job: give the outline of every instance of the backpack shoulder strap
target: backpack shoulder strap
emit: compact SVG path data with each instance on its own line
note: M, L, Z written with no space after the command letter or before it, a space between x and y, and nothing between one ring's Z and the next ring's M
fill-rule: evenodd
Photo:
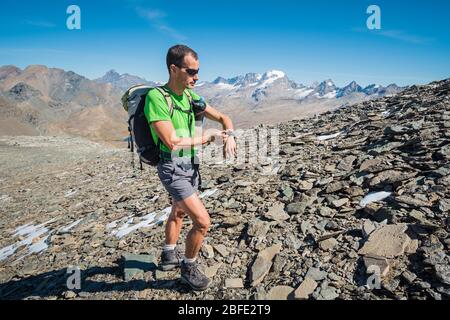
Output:
M166 88L162 87L155 87L164 97L168 106L170 115L172 118L174 107L173 102Z
M190 94L189 90L185 89L187 90L184 91L188 98L190 103L192 103L193 99L191 93Z

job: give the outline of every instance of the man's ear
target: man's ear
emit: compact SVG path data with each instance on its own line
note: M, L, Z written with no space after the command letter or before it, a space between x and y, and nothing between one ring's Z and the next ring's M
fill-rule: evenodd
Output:
M176 72L176 66L173 64L170 65L171 75L172 73L175 74Z

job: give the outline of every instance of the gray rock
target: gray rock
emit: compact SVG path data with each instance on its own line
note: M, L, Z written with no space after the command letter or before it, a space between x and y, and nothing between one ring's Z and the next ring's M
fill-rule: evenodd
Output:
M318 211L319 214L324 217L334 217L335 213L336 212L332 209L328 207L323 206L319 208Z
M227 257L229 255L229 251L226 246L222 244L218 244L213 246L214 250L215 250L223 257Z
M326 189L326 193L333 193L339 191L348 187L348 184L345 182L340 181L336 181L329 184Z
M305 202L294 202L296 203L291 203L287 205L286 210L288 214L303 214L307 206L307 203Z
M293 189L289 186L285 186L287 187L282 188L282 192L283 196L287 198L288 199L292 199L294 197L294 193Z
M402 277L406 282L410 284L414 282L414 280L418 277L415 274L407 270L406 270L402 273Z
M297 250L301 247L302 243L303 242L299 239L293 234L288 234L285 239L284 242L285 246L292 249Z
M305 278L309 278L313 280L318 281L324 280L327 276L327 272L323 271L318 268L311 267L308 271L305 276Z
M369 220L365 220L362 228L363 234L363 235L366 239L374 230L375 232L376 227L374 223L373 222Z
M448 264L438 264L434 266L435 270L436 276L440 281L448 285L450 285L450 265Z
M125 281L129 281L137 279L142 279L145 272L156 269L156 260L153 254L146 255L126 254L123 256L124 260L124 277Z
M247 230L247 234L252 237L265 237L268 232L270 228L270 223L262 221L259 219L253 219L253 220L249 222L248 228Z
M303 221L301 224L301 230L303 234L307 234L310 229L312 228L312 224L308 221Z
M356 159L356 157L352 155L351 155L342 159L337 166L337 169L344 171L351 171L353 168L353 164Z
M325 288L320 290L320 295L318 298L318 300L334 300L339 297L339 295L337 291L334 287L327 287Z
M339 208L345 205L349 202L349 199L347 198L343 198L336 200L332 201L332 205L336 208Z
M207 244L203 244L201 251L204 257L208 259L210 259L214 258L214 252L213 247Z

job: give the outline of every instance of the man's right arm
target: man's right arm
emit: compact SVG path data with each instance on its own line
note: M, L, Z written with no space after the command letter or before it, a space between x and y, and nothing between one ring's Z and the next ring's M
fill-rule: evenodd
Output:
M221 136L223 132L215 129L206 131L202 136L190 138L186 138L178 137L172 123L170 113L165 98L156 90L151 90L148 94L144 111L147 120L163 143L172 151L176 150L179 148L201 145L212 141L217 136Z
M174 151L180 148L206 144L211 141L216 134L208 134L197 137L189 138L184 138L178 137L171 121L155 121L151 124L158 136L165 145L172 151Z

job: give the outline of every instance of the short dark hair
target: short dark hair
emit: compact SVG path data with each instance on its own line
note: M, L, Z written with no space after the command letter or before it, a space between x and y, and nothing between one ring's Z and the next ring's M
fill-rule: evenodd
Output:
M181 67L184 61L185 56L190 54L191 55L197 60L198 60L198 56L196 52L192 49L187 46L183 45L176 45L169 48L166 58L166 62L169 73L170 75L170 65L174 64L175 65L179 67Z

